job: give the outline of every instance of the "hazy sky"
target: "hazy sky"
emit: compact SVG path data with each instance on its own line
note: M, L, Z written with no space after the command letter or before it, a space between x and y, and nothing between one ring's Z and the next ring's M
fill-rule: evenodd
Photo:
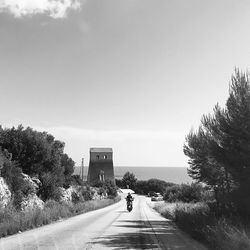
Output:
M228 96L228 88L230 79L235 67L239 67L243 70L249 69L250 49L250 0L244 0L63 0L0 0L0 103L1 107L0 122L4 128L21 124L43 131L47 131L66 143L65 151L79 165L82 157L86 158L84 164L88 164L89 148L97 146L114 148L114 165L149 166L187 166L187 159L183 153L183 146L186 136L192 127L196 129L200 123L200 119L203 114L211 113L214 106L217 102L223 107Z

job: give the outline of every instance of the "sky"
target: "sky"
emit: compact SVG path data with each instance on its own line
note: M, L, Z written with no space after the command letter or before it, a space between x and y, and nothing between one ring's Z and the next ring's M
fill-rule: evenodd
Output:
M188 159L183 153L184 138L192 128L197 129L203 114L211 113L216 103L223 107L228 97L229 83L236 66L244 71L249 69L250 49L250 0L242 0L100 0L0 0L0 124L4 127L12 127L22 123L24 127L29 126L39 131L46 131L65 143L65 151L79 166L82 158L88 166L90 147L113 147L114 166L187 166Z

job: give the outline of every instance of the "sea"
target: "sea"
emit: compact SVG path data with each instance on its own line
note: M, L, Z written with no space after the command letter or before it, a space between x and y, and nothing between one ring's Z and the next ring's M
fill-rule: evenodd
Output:
M152 178L156 178L164 181L178 184L185 183L190 183L192 182L192 178L188 176L187 171L187 167L138 167L140 166L135 167L131 166L127 167L123 166L119 166L115 167L114 165L114 170L115 178L118 179L122 179L123 175L127 172L129 172L133 173L138 180L147 180ZM87 179L88 167L84 167L83 170L83 175L85 181ZM74 174L78 174L81 175L81 167L75 167L75 171Z

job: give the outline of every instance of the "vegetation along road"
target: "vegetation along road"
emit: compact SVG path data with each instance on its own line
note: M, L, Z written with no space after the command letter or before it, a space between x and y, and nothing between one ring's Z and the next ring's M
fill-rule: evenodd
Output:
M32 249L85 249L175 249L197 249L201 250L206 248L181 232L166 219L162 217L146 204L150 202L149 198L135 195L134 208L131 213L127 212L125 199L123 196L121 201L108 207L95 211L73 217L66 220L4 238L0 240L0 250L21 249L25 250Z

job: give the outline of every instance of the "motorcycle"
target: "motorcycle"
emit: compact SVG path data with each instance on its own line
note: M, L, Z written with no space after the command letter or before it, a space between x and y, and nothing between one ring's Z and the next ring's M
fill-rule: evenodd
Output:
M132 211L133 207L132 201L134 200L129 200L131 201L127 201L127 209L130 213Z

